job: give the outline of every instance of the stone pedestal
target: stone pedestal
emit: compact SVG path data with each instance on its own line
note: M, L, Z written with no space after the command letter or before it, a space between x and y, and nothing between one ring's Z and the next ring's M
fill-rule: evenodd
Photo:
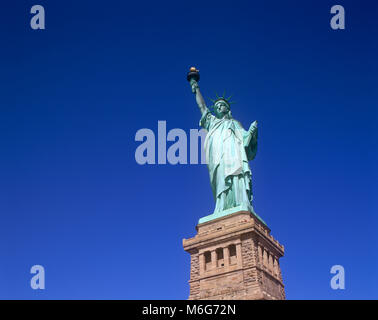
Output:
M183 239L183 248L191 255L190 284L189 300L199 300L212 299L217 300L226 299L247 300L270 299L286 299L279 261L284 254L284 247L270 235L270 229L255 216L247 211L240 211L235 213L197 225L197 235L189 239Z

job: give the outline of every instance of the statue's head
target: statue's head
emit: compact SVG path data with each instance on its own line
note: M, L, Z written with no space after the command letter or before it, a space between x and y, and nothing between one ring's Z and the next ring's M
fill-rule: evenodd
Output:
M226 114L228 114L230 110L230 106L228 102L226 100L220 99L214 103L214 107L213 107L215 115L219 118L223 118Z
M215 100L210 100L214 103L213 104L212 108L216 117L220 119L225 117L226 116L230 118L231 118L231 104L234 103L230 101L231 95L229 98L225 98L223 94L223 96L218 96L216 93L217 99Z

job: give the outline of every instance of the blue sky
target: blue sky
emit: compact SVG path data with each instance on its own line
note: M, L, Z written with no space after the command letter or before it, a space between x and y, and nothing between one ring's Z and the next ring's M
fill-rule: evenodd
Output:
M233 116L247 128L254 119L259 121L259 147L256 159L252 162L254 207L286 249L281 265L288 299L378 299L377 184L377 24L378 10L375 1L158 1L137 2L117 1L7 1L2 5L0 101L0 273L0 299L187 299L190 257L182 248L182 239L194 236L197 219L212 212L214 206L206 165L138 165L135 160L135 133L142 128L149 128L156 132L159 119L167 122L167 129L180 128L186 131L197 127L200 114L185 77L192 64L201 70L200 86L205 97L213 98L216 91L234 93ZM344 5L347 29L335 31L330 28L330 7L336 4ZM46 30L30 29L30 7L35 4L44 5L46 12ZM36 264L44 265L46 273L46 290L30 289L30 267ZM346 290L330 289L330 269L335 263L344 266Z

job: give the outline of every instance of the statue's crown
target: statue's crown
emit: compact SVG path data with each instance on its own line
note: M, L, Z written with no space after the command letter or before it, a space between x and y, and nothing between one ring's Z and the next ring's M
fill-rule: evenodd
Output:
M230 109L231 105L232 104L236 103L230 100L232 96L232 95L227 98L226 99L225 91L222 96L219 96L216 92L216 99L210 99L213 103L212 109L213 107L214 109L215 104L219 101L223 101L227 104Z

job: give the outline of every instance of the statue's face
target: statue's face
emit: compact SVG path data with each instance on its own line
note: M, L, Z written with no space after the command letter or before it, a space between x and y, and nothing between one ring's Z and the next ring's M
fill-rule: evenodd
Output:
M222 114L224 115L228 113L229 109L227 104L225 103L227 102L222 101L218 101L217 103L216 101L215 108L218 114Z

